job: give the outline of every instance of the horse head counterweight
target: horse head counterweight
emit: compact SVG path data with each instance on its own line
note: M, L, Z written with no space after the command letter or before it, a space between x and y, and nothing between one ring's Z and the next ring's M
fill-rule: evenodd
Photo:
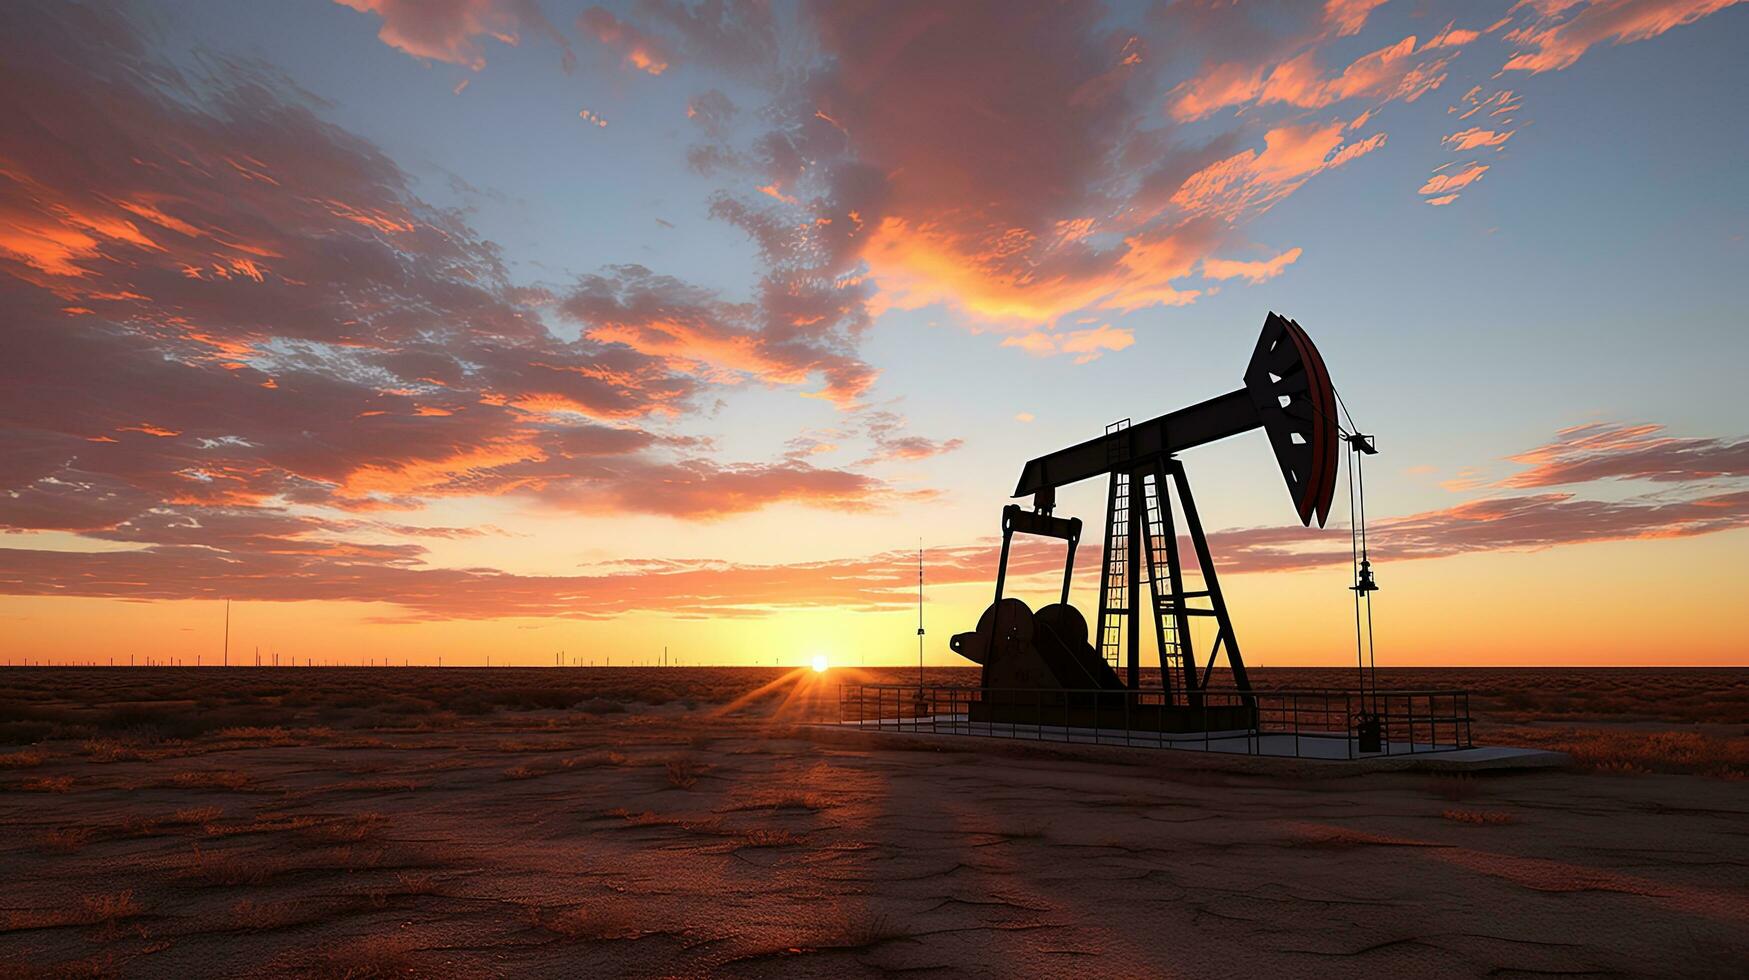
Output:
M1196 707L1223 648L1237 689L1251 689L1179 452L1258 428L1266 432L1302 524L1325 524L1333 498L1341 441L1334 390L1320 354L1297 322L1269 313L1239 389L1138 424L1116 423L1103 435L1032 460L1025 465L1012 496L1034 498L1031 511L1013 503L1003 509L1003 546L994 599L974 631L953 636L950 648L983 666L983 687L993 689L1065 689L1136 690L1140 679L1141 584L1149 585L1166 703ZM1081 520L1053 516L1057 488L1104 474L1110 481L1096 632L1090 644L1085 620L1067 600ZM1015 532L1059 538L1069 545L1060 600L1033 613L1021 601L1003 596L1011 539ZM1171 495L1176 495L1205 588L1187 592ZM1189 625L1190 617L1213 617L1217 633L1201 672Z

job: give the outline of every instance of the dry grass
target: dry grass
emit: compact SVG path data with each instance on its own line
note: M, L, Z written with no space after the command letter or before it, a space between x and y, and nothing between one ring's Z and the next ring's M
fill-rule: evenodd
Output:
M42 764L48 757L47 753L37 750L22 750L15 752L0 754L0 769L12 769L33 768Z
M369 888L365 893L374 908L385 908L394 898L431 896L444 894L443 889L431 874L412 874L400 872L395 875L394 884Z
M308 975L331 980L384 980L425 975L412 955L410 943L406 938L397 936L369 936L318 950Z
M90 756L94 761L107 762L141 761L154 758L154 754L124 743L114 738L94 738L85 740L81 744L80 754Z
M102 926L105 939L113 939L119 935L121 922L141 915L143 911L130 889L122 892L84 896L81 901L87 920L90 924Z
M202 850L197 843L193 850L192 860L172 874L173 879L199 887L213 887L256 886L261 885L290 870L292 866L285 858L272 855L246 854L233 850Z
M1448 809L1442 812L1442 819L1468 824L1497 826L1516 823L1516 816L1510 812L1498 811L1475 811L1455 809Z
M168 780L168 785L181 789L241 791L251 785L251 777L245 772L233 770L189 770L172 774Z
M231 931L260 932L287 928L332 919L335 910L315 903L297 903L286 901L263 901L244 899L234 904L225 916L223 928Z
M8 932L80 926L102 926L107 934L113 935L123 921L142 915L144 911L131 890L118 892L90 894L81 897L77 907L56 909L21 909L8 911L0 915L0 933Z
M524 739L505 739L497 741L494 747L497 751L509 753L525 753L565 751L573 747L572 743L563 741Z
M70 792L75 781L72 776L56 776L54 777L37 777L27 778L18 784L18 788L26 792L65 793Z
M620 903L600 902L576 908L553 910L531 905L524 908L523 917L528 926L570 941L634 940L650 933L641 926L646 919L635 910Z
M587 769L611 766L616 767L626 765L629 760L625 754L615 751L589 753L584 755L574 756L560 760L560 766L565 769Z
M672 787L680 789L691 789L705 768L692 759L683 757L669 760L665 764L665 777L668 784Z
M734 832L741 846L756 848L765 848L797 846L807 843L805 837L783 829L765 828L753 828Z
M721 836L736 833L724 829L721 819L717 817L698 819L660 815L647 811L633 813L623 808L615 808L605 812L604 816L620 818L630 827L674 827L692 833Z
M1509 743L1562 751L1571 756L1576 766L1587 771L1616 774L1689 773L1734 780L1749 778L1749 737L1728 738L1696 732L1564 728L1517 727L1500 730L1499 738Z
M748 811L769 810L773 811L794 810L817 812L833 808L839 804L820 795L795 791L784 791L759 797L735 805L727 809L734 811Z
M502 776L508 780L522 780L533 779L543 774L541 772L527 765L517 765L503 770Z
M69 826L47 830L38 834L36 838L39 847L46 852L56 854L71 854L80 850L96 836L95 828L85 826Z
M389 817L379 812L364 812L314 823L298 828L299 835L307 839L328 843L344 844L357 843L376 837L389 824Z
M416 780L404 778L378 778L353 780L328 785L320 788L318 792L379 793L397 793L412 792L423 788L425 784Z

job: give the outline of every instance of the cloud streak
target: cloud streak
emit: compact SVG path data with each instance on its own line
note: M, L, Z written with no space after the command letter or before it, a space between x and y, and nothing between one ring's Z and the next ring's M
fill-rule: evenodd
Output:
M914 600L914 552L896 551L830 561L765 564L680 559L623 561L575 576L524 576L491 570L423 568L420 536L452 536L454 529L380 525L375 529L396 540L362 543L337 536L358 526L276 512L211 508L196 512L133 518L101 533L101 539L138 545L138 550L85 553L0 549L0 590L11 594L104 596L137 599L235 598L280 601L327 599L392 604L414 619L470 619L515 616L603 618L642 611L685 616L756 616L794 607L876 611L908 607ZM1678 439L1658 435L1658 427L1596 424L1566 430L1553 442L1512 457L1533 467L1506 487L1540 487L1636 477L1680 485L1680 493L1621 500L1586 499L1571 490L1492 496L1372 523L1369 536L1373 559L1388 562L1503 551L1532 551L1591 542L1682 538L1749 528L1749 490L1717 481L1745 479L1744 440ZM1348 536L1340 531L1311 533L1297 525L1232 529L1211 534L1209 543L1223 570L1234 574L1287 572L1348 564ZM989 540L928 551L929 580L936 585L987 584L994 574L998 547ZM1061 547L1025 540L1016 543L1009 574L1016 579L1059 574ZM730 478L755 487L763 474L751 471ZM700 485L698 492L715 499L720 491ZM652 474L666 484L677 474Z

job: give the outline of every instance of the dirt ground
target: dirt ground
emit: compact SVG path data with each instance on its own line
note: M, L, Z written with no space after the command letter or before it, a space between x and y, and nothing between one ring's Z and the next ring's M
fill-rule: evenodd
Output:
M1571 769L1478 776L1414 774L1262 776L1185 767L1168 752L1153 762L1053 758L1018 744L903 749L820 732L806 723L836 714L840 671L316 671L10 671L0 678L0 939L0 975L634 976L879 974L1253 976L1749 975L1749 784L1740 777L1745 728L1732 707L1703 722L1644 705L1564 713L1483 694L1479 734L1514 730L1627 733L1628 743L1700 737L1708 749L1581 760ZM1742 692L1749 671L1694 677L1691 687Z

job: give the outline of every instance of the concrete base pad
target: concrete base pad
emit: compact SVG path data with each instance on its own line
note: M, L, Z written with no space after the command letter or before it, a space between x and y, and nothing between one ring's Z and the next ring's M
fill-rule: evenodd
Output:
M1091 761L1123 761L1237 771L1331 775L1400 770L1452 772L1561 767L1571 762L1565 753L1536 749L1494 746L1439 750L1424 744L1390 743L1388 753L1351 755L1352 742L1340 733L1289 735L1255 735L1242 731L1185 734L1109 731L1051 726L1007 725L989 726L970 723L961 715L882 723L852 722L804 726L819 739L903 749L927 746L931 749L1087 759Z

